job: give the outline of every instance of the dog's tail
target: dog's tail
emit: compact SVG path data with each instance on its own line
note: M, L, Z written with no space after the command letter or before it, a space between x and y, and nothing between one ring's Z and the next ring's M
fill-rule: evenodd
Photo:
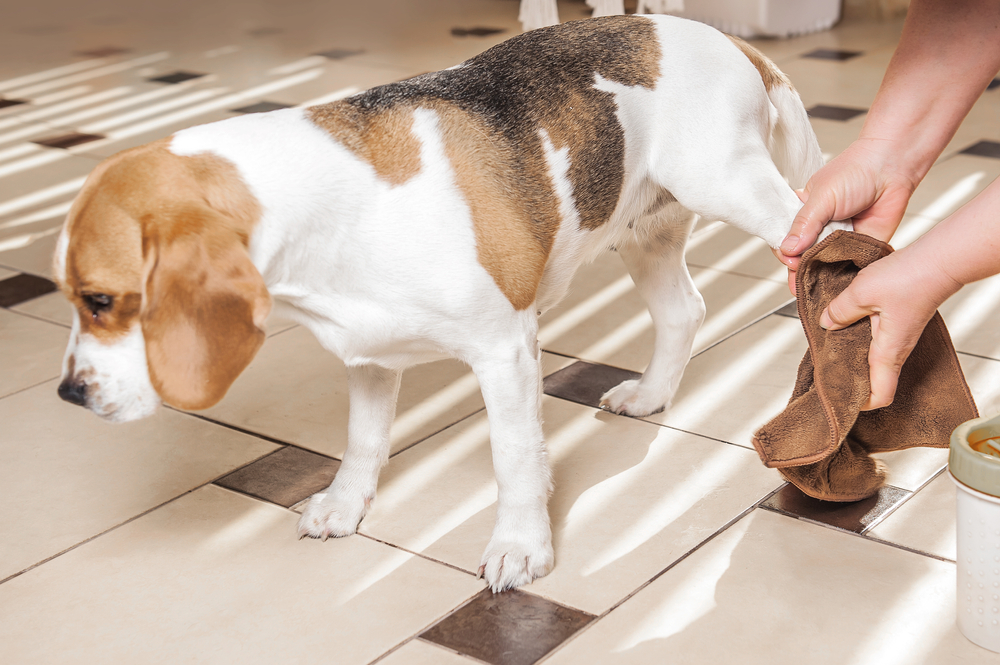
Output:
M765 56L756 49L740 39L730 36L734 44L739 47L757 69L765 86L769 98L777 113L768 144L770 154L780 173L786 178L793 189L803 188L810 177L824 165L824 158L800 98L788 78Z
M825 161L803 105L796 91L790 84L775 86L767 94L777 111L777 121L771 135L768 147L773 160L779 171L787 180L793 189L799 189L805 186L811 176L824 165Z

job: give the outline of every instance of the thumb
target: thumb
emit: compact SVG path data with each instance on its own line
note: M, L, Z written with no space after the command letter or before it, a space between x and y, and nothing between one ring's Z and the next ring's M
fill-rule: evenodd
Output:
M839 330L847 327L861 319L877 312L873 308L860 305L854 296L851 284L825 308L820 317L820 326L827 330Z
M797 214L785 238L780 245L780 251L787 256L795 256L799 255L814 244L825 226L833 217L836 211L836 198L821 190L810 192L803 192L798 195L806 201Z

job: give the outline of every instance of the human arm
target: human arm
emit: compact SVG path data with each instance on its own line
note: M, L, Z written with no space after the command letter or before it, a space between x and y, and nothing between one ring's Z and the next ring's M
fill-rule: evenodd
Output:
M801 195L805 202L776 256L792 271L798 268L799 255L815 242L826 223L832 219L853 219L856 230L888 242L902 218L911 194L952 138L959 125L1000 67L1000 3L996 0L913 0L897 47L858 140L811 178Z
M879 408L892 403L900 370L936 309L963 285L1000 273L1000 177L974 199L943 221L914 243L870 265L861 271L847 289L831 302L820 318L820 326L830 330L839 330L868 315L872 321L872 340L869 352L871 395L862 410Z

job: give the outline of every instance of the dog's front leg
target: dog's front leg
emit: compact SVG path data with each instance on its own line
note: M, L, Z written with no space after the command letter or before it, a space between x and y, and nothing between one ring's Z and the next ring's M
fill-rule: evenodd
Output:
M488 414L493 462L498 488L497 514L493 533L478 570L494 593L525 584L550 572L554 562L547 502L551 486L551 475L542 434L540 410L541 386L540 351L532 335L532 342L497 350L472 365L480 383Z
M348 427L348 446L337 474L329 488L313 496L303 512L298 525L299 535L317 538L340 537L354 534L375 496L379 471L388 460L390 427L394 417L401 373L375 365L347 367L350 404Z

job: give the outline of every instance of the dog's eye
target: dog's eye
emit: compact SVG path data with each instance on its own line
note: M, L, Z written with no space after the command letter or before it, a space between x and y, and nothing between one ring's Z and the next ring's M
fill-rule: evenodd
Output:
M83 294L82 298L86 306L95 317L101 312L110 309L113 303L113 297L105 294Z

